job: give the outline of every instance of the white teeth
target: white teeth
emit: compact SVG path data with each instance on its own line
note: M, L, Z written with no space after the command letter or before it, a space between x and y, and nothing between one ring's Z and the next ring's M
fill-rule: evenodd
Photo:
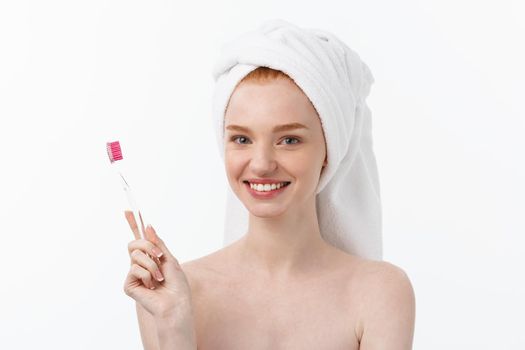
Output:
M282 187L286 184L283 182L284 183L264 184L254 184L250 183L250 187L255 190L261 192L266 192L281 188Z

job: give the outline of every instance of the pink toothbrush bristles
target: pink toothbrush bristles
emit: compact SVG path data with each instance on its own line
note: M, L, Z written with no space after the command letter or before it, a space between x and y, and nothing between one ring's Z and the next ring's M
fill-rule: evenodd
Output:
M107 142L107 150L108 156L112 164L115 161L122 160L123 158L121 148L118 140L114 142Z

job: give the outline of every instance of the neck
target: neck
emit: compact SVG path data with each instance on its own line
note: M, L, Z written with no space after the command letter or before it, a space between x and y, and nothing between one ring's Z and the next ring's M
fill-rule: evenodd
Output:
M315 197L311 202L304 208L291 209L279 216L273 217L258 217L250 214L248 232L239 242L239 253L243 265L263 278L272 280L289 278L293 275L307 273L320 264L321 259L330 247L321 236L315 206Z

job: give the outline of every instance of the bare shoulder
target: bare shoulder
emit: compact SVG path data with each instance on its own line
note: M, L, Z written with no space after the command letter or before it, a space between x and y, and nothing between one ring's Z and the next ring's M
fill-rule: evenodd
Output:
M389 262L368 260L363 259L359 265L357 278L360 282L362 315L357 332L361 343L360 349L411 349L415 322L415 294L410 280L406 272L401 268Z
M208 268L207 260L207 256L201 257L196 259L187 261L180 264L181 267L187 278L191 286L192 283L196 284Z
M364 259L360 258L358 271L360 279L364 283L366 283L368 288L381 287L376 291L380 292L386 288L389 290L395 289L396 290L403 289L406 291L412 287L407 273L401 268L387 261L379 261Z
M203 284L212 282L223 275L223 270L221 267L222 259L221 261L222 250L218 250L210 254L191 260L181 263L180 265L188 280L193 294L199 292Z
M406 272L401 268L389 262L385 261L362 260L357 272L357 278L360 282L362 290L366 291L367 298L363 301L377 305L378 302L388 303L390 305L398 305L401 307L406 307L415 300L415 296L412 284Z
M207 274L211 272L215 273L220 272L221 268L224 263L223 257L224 255L224 247L207 255L191 260L185 262L180 264L182 269L186 274L186 272L198 275Z

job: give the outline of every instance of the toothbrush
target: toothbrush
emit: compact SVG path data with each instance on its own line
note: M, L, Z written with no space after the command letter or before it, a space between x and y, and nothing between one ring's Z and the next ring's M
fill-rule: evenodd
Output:
M121 168L118 161L123 159L121 147L119 141L115 141L106 143L108 156L112 166L116 171L119 176L120 181L126 194L129 206L133 214L135 221L138 225L140 234L145 238L145 225L144 220L133 195L130 187L128 183L125 179L122 173ZM135 237L138 239L141 237Z

